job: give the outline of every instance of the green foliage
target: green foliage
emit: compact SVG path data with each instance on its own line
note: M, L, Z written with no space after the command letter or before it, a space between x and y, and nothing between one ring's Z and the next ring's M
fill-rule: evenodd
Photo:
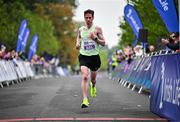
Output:
M36 34L38 35L37 53L38 54L42 54L46 51L48 51L49 54L53 54L53 55L57 54L58 50L58 43L56 38L53 33L54 33L54 28L51 22L52 21L45 20L41 18L35 14L34 14L30 11L25 11L27 12L23 15L28 21L28 26L30 29L30 36L28 40L28 45L27 43L28 47L29 47L33 35Z
M74 17L73 11L73 7L67 3L66 2L62 4L56 3L50 3L46 5L40 4L36 4L36 10L35 10L38 15L45 20L48 20L53 22L51 23L55 26L54 27L55 34L58 40L59 50L58 50L60 58L62 64L73 64L77 63L76 59L78 54L77 50L75 48L75 42L76 38L75 27L76 26L72 19L73 15Z
M134 35L132 30L129 25L126 21L125 21L121 23L120 27L122 30L121 41L119 41L119 45L121 48L129 44L131 44L134 39Z
M66 3L74 7L75 8L76 8L78 3L77 4L76 0L17 0L20 1L25 7L26 8L29 10L34 11L36 8L36 4L40 4L47 5L51 3L58 4L62 4ZM3 0L5 1L9 1L14 2L14 0Z
M168 33L168 32L165 26L165 25L160 17L160 16L156 10L152 2L152 1L148 0L150 1L139 1L134 4L137 6L135 6L139 12L139 14L142 20L144 27L144 28L148 29L148 41L150 44L154 44L155 46L155 42L157 38L157 37L161 36L161 37L169 34Z
M107 69L108 59L108 52L106 48L103 48L101 49L100 50L101 64L101 70L106 70Z
M19 1L14 1L10 2L4 1L0 1L0 25L0 31L1 29L0 37L1 43L6 45L8 50L12 50L16 48L16 46L18 35L19 27L23 19L27 19L28 23L28 27L30 30L30 35L28 39L28 41L27 48L30 45L32 37L35 33L38 34L39 39L38 40L38 47L37 52L38 54L42 54L43 52L49 50L47 51L51 54L57 54L58 49L58 45L56 37L54 35L54 28L51 22L52 21L44 20L35 14L25 8L23 4ZM26 52L28 51L28 48L25 49L27 49Z
M32 38L33 35L36 34L38 35L38 43L37 54L41 55L45 51L53 55L60 53L60 55L64 55L67 60L68 58L68 63L74 63L75 59L77 55L77 51L75 51L75 48L71 48L76 44L71 42L75 40L74 29L75 25L72 20L73 14L73 9L77 7L77 2L73 0L0 0L0 31L1 29L0 38L0 43L4 44L6 45L8 50L16 49L16 45L18 36L19 27L23 19L27 19L28 23L28 27L30 30L30 35L28 39L26 51L27 54ZM36 11L37 9L41 11ZM39 4L39 6L35 5ZM45 13L40 13L43 12ZM68 49L67 47L68 44ZM76 53L71 53L74 52Z
M25 9L23 5L19 2L18 1L13 3L4 3L4 1L0 1L0 31L1 29L0 36L0 43L1 43L6 45L8 50L10 50L15 49L17 40L17 32L18 34L19 23L20 23L22 19L22 15L25 13Z
M157 42L156 41L158 37L160 37L168 35L168 32L163 22L155 8L151 0L130 0L130 2L134 4L134 6L138 13L145 29L148 29L148 43L156 45ZM122 35L119 41L119 45L122 47L126 45L127 43L131 43L133 39L134 39L132 30L127 22L125 22L121 20L120 24L120 28L122 28ZM156 48L158 48L157 46Z

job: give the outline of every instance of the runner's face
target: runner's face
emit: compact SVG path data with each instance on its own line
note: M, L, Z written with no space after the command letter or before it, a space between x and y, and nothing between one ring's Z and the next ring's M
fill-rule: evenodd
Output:
M86 13L84 17L85 19L86 24L89 28L91 26L94 18L93 18L91 14L87 13L87 15Z

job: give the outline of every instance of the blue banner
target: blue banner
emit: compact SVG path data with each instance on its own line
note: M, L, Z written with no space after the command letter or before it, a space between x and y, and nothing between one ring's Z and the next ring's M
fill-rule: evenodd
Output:
M142 23L137 12L133 6L129 4L127 4L124 9L124 13L126 21L128 22L134 33L136 37L137 40L138 37L139 29L142 29L143 27Z
M170 32L179 32L179 25L176 9L174 4L174 0L152 0L152 1L154 5L161 17L163 21L166 26L167 30Z
M26 45L30 31L29 28L26 28L25 33L24 31L23 39L21 43L21 52L25 52Z
M20 28L19 26L18 39L16 47L16 52L20 52L21 45L23 37L27 24L27 20L24 19L21 23Z
M160 116L167 118L171 121L180 121L180 54L174 54L174 55L154 56L151 60L151 75L152 83L151 90L150 109L152 112L157 114Z
M28 54L28 61L30 61L33 55L34 56L36 54L36 50L37 46L38 36L35 34L32 39L31 43Z

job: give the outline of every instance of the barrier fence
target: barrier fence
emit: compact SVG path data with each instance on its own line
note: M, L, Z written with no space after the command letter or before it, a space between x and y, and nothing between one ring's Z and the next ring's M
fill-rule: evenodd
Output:
M5 82L8 86L12 81L12 83L20 81L24 79L33 77L35 75L33 69L32 65L29 62L17 61L16 64L11 60L10 61L0 60L0 84L2 88L3 86L3 82Z
M121 62L117 68L113 71L112 72L112 76L110 76L114 79L118 79L119 82L123 85L128 87L129 89L131 86L133 91L137 86L139 89L138 93L142 93L142 89L146 89L149 90L150 94L150 111L162 117L166 118L171 121L180 121L180 53L175 53L173 54L167 54L143 57L139 58L133 59L131 63L129 64L128 65L126 61Z
M18 61L10 60L0 60L0 87L4 88L3 87L4 85L9 86L9 84L12 84L20 82L24 80L33 78L37 77L38 78L46 76L64 76L68 75L67 68L57 67L55 65L51 65L47 64L46 65L38 63L39 64L32 64L29 62L17 60Z
M152 80L151 89L150 109L150 110L155 113L159 115L167 118L171 121L177 122L180 121L180 54L171 54L173 55L154 56L151 59L151 82Z
M118 66L113 72L112 70L112 77L118 79L121 84L128 87L129 89L132 85L132 90L133 90L137 87L139 87L140 88L138 93L141 93L143 88L146 89L150 89L151 84L150 75L150 65L151 67L150 59L152 58L148 57L144 57L140 58L140 57L131 61L131 63L129 64L125 61L121 62Z

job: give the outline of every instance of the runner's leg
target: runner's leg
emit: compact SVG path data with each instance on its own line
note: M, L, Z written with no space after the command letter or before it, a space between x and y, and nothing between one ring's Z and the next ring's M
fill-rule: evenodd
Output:
M88 74L88 68L85 66L81 66L82 80L81 85L83 98L87 97L87 88Z
M96 71L91 71L91 81L93 85L93 87L94 87L96 83L96 79L97 73Z
M93 71L91 71L91 80L92 86L90 83L90 93L91 97L96 97L96 80L97 72Z

